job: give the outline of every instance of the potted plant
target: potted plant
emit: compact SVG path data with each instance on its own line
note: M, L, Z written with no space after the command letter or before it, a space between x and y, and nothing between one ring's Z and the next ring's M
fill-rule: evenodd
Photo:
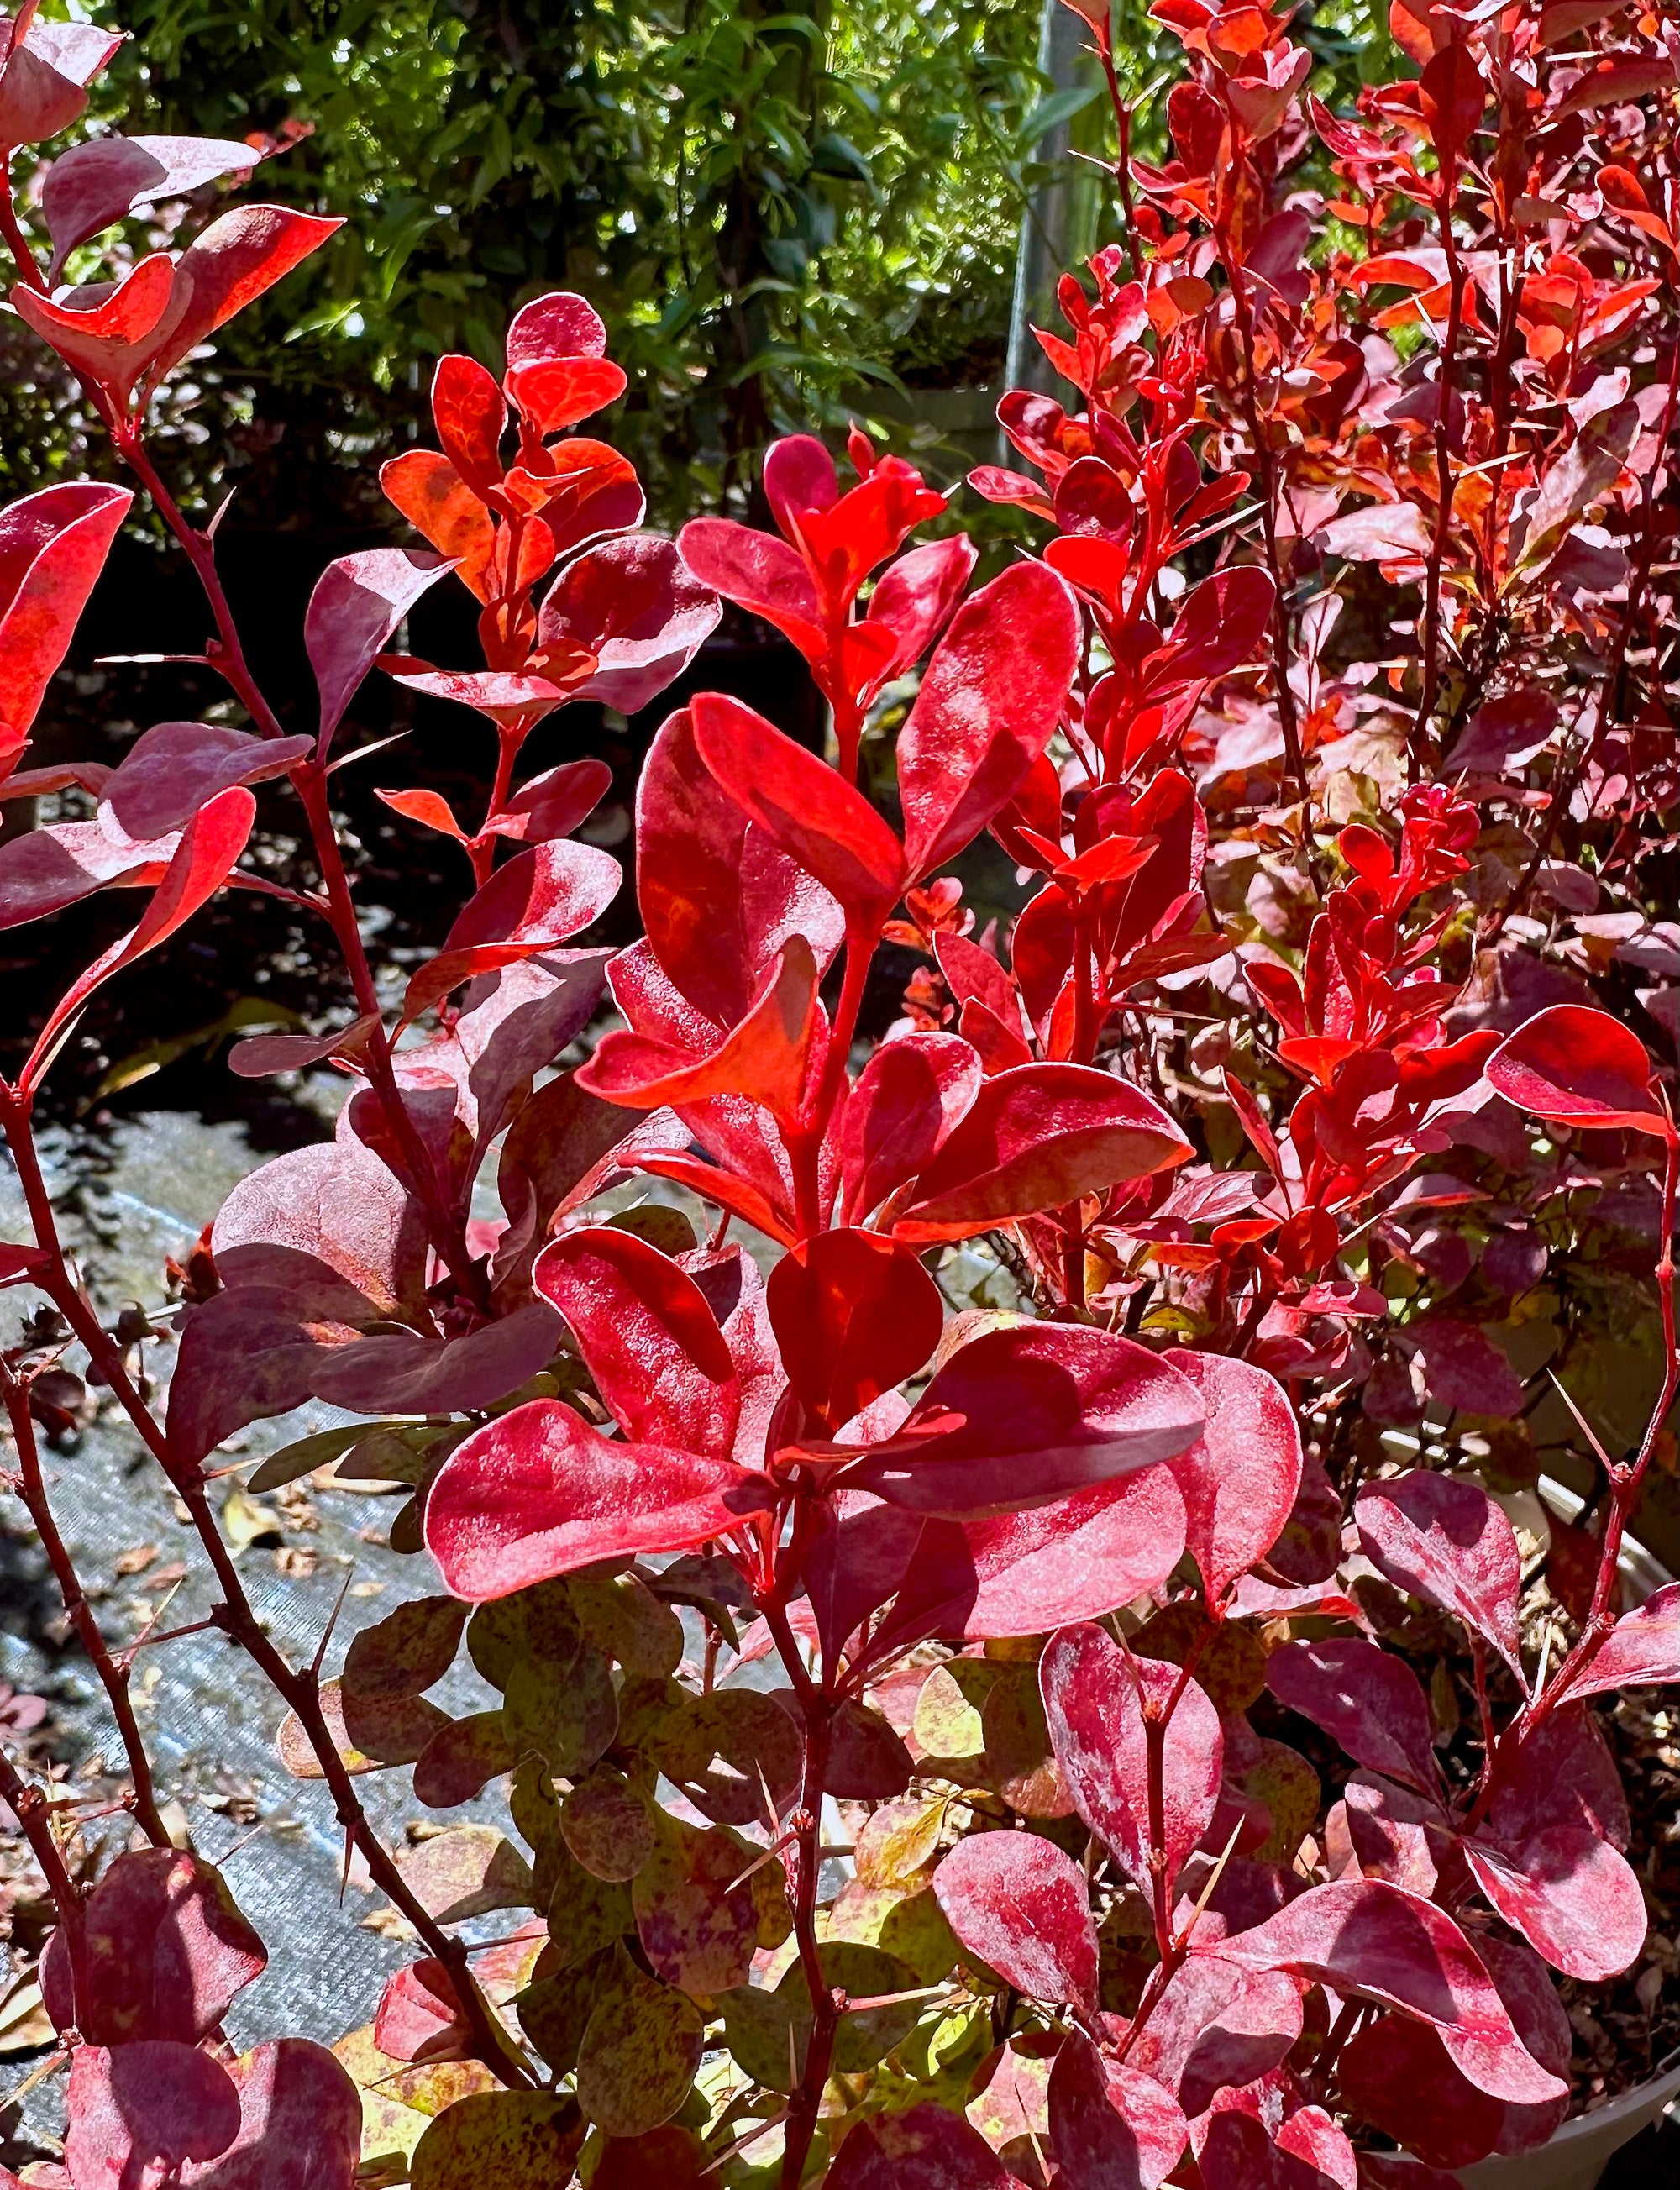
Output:
M130 491L57 486L0 512L0 691L10 793L71 803L0 851L0 917L16 926L114 885L143 893L137 923L71 981L0 1105L33 1234L0 1251L37 1308L0 1370L22 1497L125 1748L134 1842L90 1876L77 1801L6 1757L0 1780L58 1912L38 1977L67 2068L64 2153L27 2181L229 2190L633 2182L1429 2190L1490 2159L1581 2183L1671 2085L1664 1784L1631 1761L1670 1736L1651 1691L1676 1677L1676 1585L1649 1587L1628 1530L1674 1443L1673 1087L1640 1033L1671 1016L1673 931L1650 916L1675 791L1657 635L1672 612L1661 492L1676 400L1669 82L1653 21L1598 9L1603 56L1553 57L1581 9L1395 16L1420 75L1311 123L1338 174L1330 250L1312 258L1305 51L1278 14L1161 3L1189 54L1166 166L1118 163L1123 238L1061 290L1069 335L1040 337L1078 401L1006 396L1000 423L1028 468L972 480L1037 521L1037 548L975 585L976 547L908 462L794 436L764 466L775 534L713 515L654 536L631 468L579 428L624 387L586 299L536 298L509 325L503 372L447 357L433 389L438 443L385 466L387 496L429 544L345 556L322 574L304 621L319 713L281 722L250 673L204 528L179 510L147 452L148 398L241 304L329 238L331 221L248 204L105 281L54 289L14 211L14 309L65 360L205 585L215 664L249 720L150 728L116 769L19 764ZM253 1172L174 1275L173 1358L163 1398L66 1256L33 1132L39 1089L81 1012L222 888L276 888L246 857L262 784L298 802L319 878L291 899L343 951L349 1002L338 1025L238 1044L236 1074L333 1070L347 1091L334 1135ZM142 1637L114 1635L77 1574L43 1462L71 1351L166 1476L218 1590L213 1620L285 1708L280 1756L311 1780L415 1950L358 2031L227 2034L266 1949L214 1867L173 1843L130 1686ZM485 718L497 761L482 818L395 786L387 805L456 847L465 905L390 1014L369 964L332 801L333 744L374 672ZM218 1446L313 1400L339 1417L267 1456L249 1485L400 1489L390 1540L420 1561L414 1597L299 1665L267 1633L219 1524ZM618 863L576 834L605 786L599 763L523 759L569 703L645 706L692 661L726 599L786 634L830 708L831 760L724 695L699 692L658 730L637 794L638 942L610 957L582 941L621 887ZM237 147L94 140L58 156L38 209L60 265L140 203L240 166ZM68 125L110 40L23 9L9 29L0 135L33 143ZM394 647L406 610L440 582L477 599L483 666L440 668ZM1606 1443L1591 1404L1609 1285L1638 1299L1617 1330L1638 1424ZM1019 913L980 932L963 905L962 856L988 831L1020 873ZM395 1852L369 1821L356 1783L389 1771L442 1829ZM1555 1389L1587 1495L1535 1495ZM921 955L896 1021L872 984L884 944ZM477 1679L475 1709L430 1699L457 1664Z

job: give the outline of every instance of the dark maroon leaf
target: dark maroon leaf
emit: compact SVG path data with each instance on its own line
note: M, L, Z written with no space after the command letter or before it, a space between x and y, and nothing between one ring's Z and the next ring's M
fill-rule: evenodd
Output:
M1318 1642L1290 1642L1271 1654L1267 1682L1279 1700L1321 1726L1356 1761L1433 1796L1439 1787L1433 1753L1433 1728L1427 1699L1416 1677L1398 1657L1362 1637L1331 1637Z

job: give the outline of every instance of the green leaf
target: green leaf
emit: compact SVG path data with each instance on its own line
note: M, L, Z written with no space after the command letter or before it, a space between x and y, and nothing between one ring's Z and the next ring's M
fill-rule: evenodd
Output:
M265 1458L246 1482L246 1489L251 1495L260 1495L291 1484L334 1461L366 1436L368 1426L364 1422L352 1422L314 1433L284 1447Z
M580 2046L576 2077L577 2100L584 2113L608 2136L633 2136L659 2126L678 2112L691 2085L703 2051L705 2024L698 2008L682 1992L645 1976L620 1949L611 1983L589 2017Z
M546 2190L569 2179L587 2130L576 2101L542 2091L476 2092L457 2100L432 2122L413 2151L411 2190L459 2190L468 2183L495 2184L497 2190Z
M558 1669L569 1665L582 1649L582 1633L567 1583L562 1579L547 1581L475 1608L468 1628L468 1648L474 1665L491 1687L504 1688L512 1671L519 1663L539 1662Z
M1098 86L1089 85L1054 92L1038 102L1018 130L1013 142L1017 157L1024 156L1047 134L1080 111L1096 97Z
M579 1783L568 1794L560 1811L560 1828L572 1857L598 1880L628 1881L635 1877L651 1854L655 1841L655 1826L646 1796L618 1774L601 1769Z
M767 1807L779 1818L797 1789L801 1761L799 1733L792 1720L769 1695L757 1690L724 1689L690 1698L660 1722L644 1745L647 1755L703 1813L719 1824L767 1823Z
M539 1659L523 1659L512 1665L505 1679L502 1716L508 1737L516 1754L534 1750L544 1758L553 1775L570 1778L588 1768L611 1745L618 1727L618 1700L607 1658L591 1645L584 1645L567 1665L558 1665Z
M445 1725L434 1733L414 1763L413 1787L416 1798L429 1807L451 1807L475 1798L491 1780L512 1770L519 1755L508 1737L502 1712L498 1710L474 1714Z
M355 1634L349 1645L342 1677L343 1687L360 1701L418 1694L441 1679L453 1663L468 1608L457 1599L440 1596L417 1598L399 1605L385 1618Z
M585 1633L602 1651L636 1675L661 1677L674 1673L682 1659L684 1639L681 1619L633 1572L608 1576L585 1572L570 1576L570 1597Z
M724 1830L702 1830L661 1813L654 1849L632 1883L631 1894L639 1936L650 1965L661 1977L693 1994L707 1995L729 1991L745 1981L757 1947L774 1942L762 1936L786 1883L780 1864Z

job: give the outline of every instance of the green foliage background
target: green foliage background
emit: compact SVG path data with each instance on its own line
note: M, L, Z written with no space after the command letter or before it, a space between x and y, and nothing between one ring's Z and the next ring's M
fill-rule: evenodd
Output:
M669 519L741 489L770 433L860 414L915 442L915 389L995 384L1001 377L1019 230L1049 132L1092 94L1051 92L1038 71L1039 0L48 0L48 13L84 12L133 34L94 94L95 127L236 137L304 122L314 133L258 171L253 190L346 218L337 241L230 328L167 421L175 468L201 496L241 485L241 519L299 526L375 521L372 457L422 431L432 360L455 348L496 362L507 317L521 300L558 285L583 290L602 311L632 389L610 429L649 479L655 516ZM82 462L82 435L71 391L12 322L0 336L0 491L19 492ZM1151 93L1179 54L1135 0L1121 0L1118 46L1132 91L1144 94L1142 149L1161 126ZM1308 33L1330 73L1354 73L1372 37L1365 0L1331 3ZM1073 129L1100 148L1100 109L1087 103Z

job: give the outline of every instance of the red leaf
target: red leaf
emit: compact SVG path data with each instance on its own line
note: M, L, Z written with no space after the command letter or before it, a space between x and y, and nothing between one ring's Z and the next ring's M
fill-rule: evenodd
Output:
M1427 1698L1415 1675L1398 1657L1363 1637L1331 1637L1321 1641L1289 1642L1272 1653L1268 1663L1268 1685L1280 1702L1313 1721L1328 1733L1355 1761L1434 1796L1439 1786L1433 1752L1433 1727Z
M388 1332L331 1347L321 1353L309 1376L314 1396L354 1412L429 1414L493 1406L549 1364L560 1334L552 1312L542 1302L527 1302L513 1313L442 1343L413 1332Z
M244 205L224 213L198 234L175 265L171 309L162 341L148 361L147 377L155 383L247 304L275 284L343 224L342 218L316 217L282 205Z
M1427 1383L1432 1397L1452 1408L1507 1419L1520 1416L1527 1397L1523 1385L1505 1353L1480 1326L1456 1318L1432 1313L1408 1329L1405 1336L1422 1359Z
M791 1250L774 1268L766 1287L767 1307L790 1382L818 1429L834 1436L869 1404L922 1367L939 1343L945 1317L939 1289L910 1249L878 1234L844 1228L819 1234Z
M1576 1698L1614 1689L1671 1682L1680 1678L1680 1584L1668 1583L1620 1620L1593 1655L1568 1682L1566 1694Z
M615 898L623 877L617 860L595 846L562 840L547 843L522 852L502 865L457 917L446 939L444 951L450 954L484 944L519 943L536 949L560 943L599 918Z
M1086 1877L1080 1867L1053 1843L1030 1832L1013 1830L976 1834L961 1841L938 1865L932 1885L937 1903L964 1949L1029 1998L1045 2003L1070 2003L1087 2013L1096 2007L1098 1953Z
M1254 2081L1282 2063L1301 2034L1303 2021L1301 1988L1282 1972L1248 1972L1209 1954L1190 1955L1171 1977L1147 2023L1134 2039L1128 2057L1133 2065L1175 2092L1183 2110L1191 2116L1202 2113L1221 2088Z
M1506 1514L1479 1486L1424 1469L1365 1486L1354 1506L1363 1549L1390 1582L1454 1614L1490 1642L1524 1682L1516 1606L1521 1582L1521 1560L1513 1529Z
M718 1096L748 1096L781 1119L791 1119L797 1109L819 1024L815 998L818 969L809 943L797 933L786 941L751 1009L717 1048L701 1057L661 1036L627 1030L610 1031L577 1074L577 1084L602 1099L629 1108L645 1109L693 1105Z
M327 2049L308 2040L292 2038L263 2044L233 2063L230 2073L240 2097L240 2130L231 2146L208 2166L188 2168L183 2177L183 2190L352 2190L359 2162L362 2113L360 2095L349 2076Z
M534 432L542 437L561 431L616 400L626 384L622 371L604 360L605 329L599 315L583 297L559 291L531 301L516 315L506 335L507 393Z
M780 849L816 878L860 924L877 925L904 888L904 856L898 841L866 800L831 769L740 702L712 693L697 695L690 708L694 740L701 760L724 789Z
M884 627L892 637L893 650L877 673L877 684L891 680L912 665L945 627L955 610L977 560L977 550L967 534L956 534L913 550L898 559L881 576L870 597L867 615L869 623Z
M1161 2085L1134 2066L1105 2059L1083 2032L1073 2031L1056 2055L1048 2085L1049 2140L1058 2164L1059 2178L1081 2190L1154 2190L1175 2167L1189 2138L1183 2110Z
M521 722L528 725L546 716L572 696L564 688L540 677L503 672L451 672L434 670L406 655L381 655L375 664L404 687L429 696L473 707L502 727Z
M1376 2000L1437 2026L1461 2072L1492 2096L1528 2103L1556 2096L1561 2082L1538 2063L1524 2047L1485 1968L1453 1920L1437 1906L1399 1887L1373 1880L1336 1881L1312 1888L1260 1926L1226 1938L1214 1951L1250 1969L1280 1969L1330 1987L1339 1994Z
M1154 696L1186 684L1209 681L1225 675L1251 660L1262 642L1272 614L1276 591L1269 573L1256 565L1241 565L1205 579L1191 591L1174 622L1166 645L1145 662L1143 672L1143 689Z
M488 599L486 575L496 546L496 535L489 512L444 457L434 451L411 450L383 463L379 474L382 491L440 554L454 562L458 576L480 601Z
M1625 1858L1594 1832L1567 1825L1545 1829L1514 1847L1473 1836L1461 1843L1470 1869L1490 1903L1552 1966L1577 1979L1593 1983L1619 1975L1636 1961L1648 1933L1647 1913L1638 1877Z
M54 275L78 245L141 207L164 197L184 196L225 175L247 175L263 155L246 142L196 137L148 135L90 139L77 145L54 160L48 169L41 196L42 212L54 246Z
M570 1324L601 1397L629 1439L676 1446L719 1459L730 1455L741 1399L734 1361L712 1308L693 1278L650 1244L622 1229L592 1227L560 1234L537 1257L532 1285Z
M177 2171L189 2162L213 2160L231 2145L240 2129L240 2096L226 2068L196 2047L167 2041L142 2041L112 2050L88 2043L77 2047L72 2058L68 2096L65 2159L75 2190L135 2190L135 2186L179 2179Z
M500 489L502 474L500 445L508 420L502 391L486 368L471 357L451 354L439 360L430 394L433 415L441 448L460 477L484 501Z
M685 524L678 541L683 559L701 583L763 618L789 638L809 661L820 661L828 646L822 611L809 572L797 551L782 541L724 518L701 518Z
M118 1855L88 1898L83 1920L90 1965L99 1971L97 1996L90 2003L74 2000L69 1952L62 1932L54 1932L41 1961L40 1980L44 2004L58 2028L78 2025L84 2040L123 2048L144 2039L196 2044L214 2032L238 1992L260 1975L268 1962L263 1943L237 1909L219 1872L197 1857L166 1849L143 1849Z
M173 261L159 252L140 261L111 288L90 297L74 289L54 299L20 283L14 287L10 300L20 316L85 379L105 390L119 407L127 408L134 387L173 320L176 273Z
M118 971L165 941L224 884L244 848L255 814L255 802L248 790L236 786L222 791L200 808L189 824L138 925L115 943L77 979L50 1015L20 1075L20 1085L32 1086L52 1058L59 1034L96 988Z
M1387 2016L1366 2024L1343 2049L1337 2062L1338 2090L1344 2105L1380 2130L1394 2136L1431 2166L1457 2168L1472 2164L1493 2152L1506 2113L1505 2105L1478 2089L1456 2070L1433 2027L1399 2016Z
M686 669L718 622L722 610L716 594L691 574L672 542L647 534L610 540L570 561L544 599L538 621L538 647L574 646L594 656L596 669L571 695L632 715L648 705Z
M105 31L90 24L71 21L44 21L20 6L6 27L12 45L0 73L0 144L9 147L40 142L60 133L81 115L87 105L86 86L124 42L126 33ZM20 42L18 25L25 26Z
M1631 1822L1620 1769L1596 1718L1581 1701L1569 1701L1550 1711L1540 1722L1525 1730L1511 1769L1501 1769L1486 1816L1484 1830L1492 1840L1518 1842L1548 1827L1563 1826L1587 1830L1625 1851L1630 1843Z
M840 497L836 462L823 442L811 434L796 434L775 440L765 452L762 476L764 496L779 530L786 538L797 542L802 536L802 520L832 508Z
M1420 106L1443 170L1461 156L1479 122L1488 99L1488 89L1467 41L1454 39L1434 54L1424 69L1419 83Z
M498 834L522 842L536 843L570 836L594 809L612 786L612 770L603 760L588 758L558 765L531 779L510 796L504 808L491 816L487 826Z
M1165 1728L1162 1772L1162 1858L1168 1895L1178 1872L1206 1832L1219 1800L1223 1745L1218 1715L1200 1687L1166 1660L1129 1659L1103 1629L1088 1624L1064 1628L1051 1637L1041 1662L1041 1687L1056 1760L1081 1817L1147 1895L1152 1891L1149 1780L1144 1708L1163 1709L1183 1679L1183 1694Z
M691 1548L739 1527L746 1518L770 1508L774 1496L767 1479L728 1461L658 1446L610 1442L561 1402L536 1399L476 1430L451 1455L433 1485L426 1506L425 1539L451 1592L469 1601L485 1601L601 1560Z
M980 1060L970 1044L956 1036L938 1033L916 1033L883 1042L870 1058L840 1109L836 1137L843 1192L843 1212L849 1223L861 1221L932 1160L977 1097L983 1077Z
M986 1081L968 1114L916 1181L915 1194L894 1223L899 1235L918 1242L961 1239L1024 1216L1049 1210L1188 1160L1194 1151L1171 1117L1151 1099L1106 1072L1074 1064L1034 1064L1007 1069Z
M1217 1603L1235 1579L1272 1548L1289 1518L1300 1484L1303 1455L1299 1429L1286 1393L1269 1373L1230 1358L1173 1348L1163 1357L1196 1387L1207 1413L1201 1438L1170 1463L1185 1503L1187 1542L1201 1575L1208 1606Z
M866 2117L849 2132L825 2179L825 2190L1018 2190L1017 2181L967 2120L936 2103L922 2103L904 2111Z
M1152 1465L1183 1450L1202 1427L1201 1403L1187 1381L1143 1347L1094 1328L1034 1322L988 1332L962 1347L939 1370L897 1436L870 1448L849 1474L852 1484L913 1510L962 1519L1018 1511Z
M319 749L324 754L355 691L416 600L451 567L438 557L394 548L374 548L343 557L329 565L314 587L304 620L304 641L321 695Z
M960 608L933 657L898 745L900 787L905 822L905 859L912 879L946 863L978 835L1016 792L1058 726L1078 661L1080 619L1064 583L1042 564L1024 560L1008 568Z
M973 1640L1042 1634L1064 1623L1098 1618L1161 1584L1177 1563L1183 1547L1183 1506L1169 1469L1158 1466L1102 1483L1029 1512L957 1524L933 1523L922 1538L879 1639L883 1653L894 1643L905 1647L925 1633Z
M1651 1069L1645 1048L1631 1030L1607 1013L1583 1005L1558 1004L1540 1012L1509 1035L1487 1063L1484 1075L1496 1092L1521 1110L1577 1129L1626 1127L1662 1138L1669 1130L1651 1087Z
M0 776L9 772L22 748L48 686L65 655L77 623L133 497L127 489L82 483L54 486L22 498L0 512Z
M266 781L281 774L311 752L313 741L305 736L269 740L235 729L202 723L166 722L143 731L101 789L100 802L128 835L137 839L162 837L179 830L208 800L231 786Z
M647 936L662 969L683 996L720 1027L734 1027L746 1013L768 962L795 933L804 935L826 967L841 939L842 916L831 897L752 820L700 758L688 710L670 716L656 734L642 770L637 793L637 877L639 901Z
M387 1982L374 2021L372 2034L374 2046L392 2059L410 2062L466 2058L473 2039L445 1965L429 1957L395 1972Z

